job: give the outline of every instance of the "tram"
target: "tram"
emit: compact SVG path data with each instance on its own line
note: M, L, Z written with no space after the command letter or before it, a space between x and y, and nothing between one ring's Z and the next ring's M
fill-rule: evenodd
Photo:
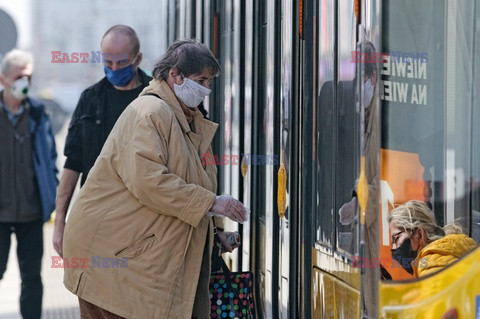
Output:
M252 209L250 222L238 226L243 238L241 249L227 257L233 270L254 271L257 314L259 318L443 318L480 318L480 249L476 250L438 273L419 279L414 278L391 262L391 244L387 216L392 207L411 199L423 200L430 204L440 224L456 221L478 242L480 238L480 87L480 1L466 0L196 0L169 0L167 30L170 43L179 38L196 38L210 46L222 64L222 73L213 85L213 92L206 104L210 118L220 124L214 147L216 154L243 160L219 164L219 192L232 194ZM392 280L381 280L380 267L390 274ZM376 59L364 54L369 47ZM366 80L373 73L373 81Z

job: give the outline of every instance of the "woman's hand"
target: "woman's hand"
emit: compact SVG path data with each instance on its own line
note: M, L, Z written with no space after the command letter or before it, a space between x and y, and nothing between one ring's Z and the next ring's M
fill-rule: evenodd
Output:
M247 220L247 210L243 204L239 201L229 195L221 195L216 197L216 199L210 211L215 215L219 215L227 217L233 221L243 223Z
M240 244L238 244L230 245L227 238L228 238L229 235L234 234L234 232L230 232L218 231L217 229L217 233L220 241L222 245L222 252L231 252L236 248L240 246Z

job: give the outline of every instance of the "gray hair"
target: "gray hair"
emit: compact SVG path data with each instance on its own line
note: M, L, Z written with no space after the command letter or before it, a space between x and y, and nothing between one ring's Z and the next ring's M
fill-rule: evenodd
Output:
M411 200L393 209L388 218L389 223L394 222L396 226L403 228L406 230L413 230L417 228L422 228L426 232L428 243L432 242L445 236L444 230L438 226L435 216L425 202L417 200Z
M3 58L1 62L1 66L0 73L4 75L8 75L12 66L19 66L23 67L29 65L33 65L33 57L31 53L23 50L14 49L8 52Z
M108 29L103 36L101 42L102 44L103 40L108 34L113 33L123 35L129 38L130 39L132 52L135 56L139 53L140 49L140 43L137 35L135 31L130 27L126 25L122 25L118 24L120 25L115 25Z
M206 68L210 70L215 77L220 73L221 68L216 58L206 45L194 40L186 39L184 40L177 41L170 46L165 54L155 65L153 71L153 77L158 80L167 80L170 69L174 67L177 68L180 73L187 77L191 75L200 73Z

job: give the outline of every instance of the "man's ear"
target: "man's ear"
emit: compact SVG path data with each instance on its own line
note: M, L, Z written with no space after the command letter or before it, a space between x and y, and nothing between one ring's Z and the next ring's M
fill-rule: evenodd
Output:
M141 62L143 58L142 52L139 52L136 59L135 66L138 67Z
M2 74L0 74L0 85L4 88L6 88L6 84L8 83L6 80L6 76Z

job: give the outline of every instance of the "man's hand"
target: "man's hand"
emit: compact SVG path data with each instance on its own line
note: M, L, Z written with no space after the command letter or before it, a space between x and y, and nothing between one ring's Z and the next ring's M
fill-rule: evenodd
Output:
M63 258L63 239L65 224L65 222L60 221L56 220L54 226L54 231L52 240L54 249L59 255L59 256Z
M77 183L79 178L80 173L74 171L64 167L58 188L57 200L55 213L55 217L54 232L52 240L55 251L63 258L63 238L66 219L67 211Z

